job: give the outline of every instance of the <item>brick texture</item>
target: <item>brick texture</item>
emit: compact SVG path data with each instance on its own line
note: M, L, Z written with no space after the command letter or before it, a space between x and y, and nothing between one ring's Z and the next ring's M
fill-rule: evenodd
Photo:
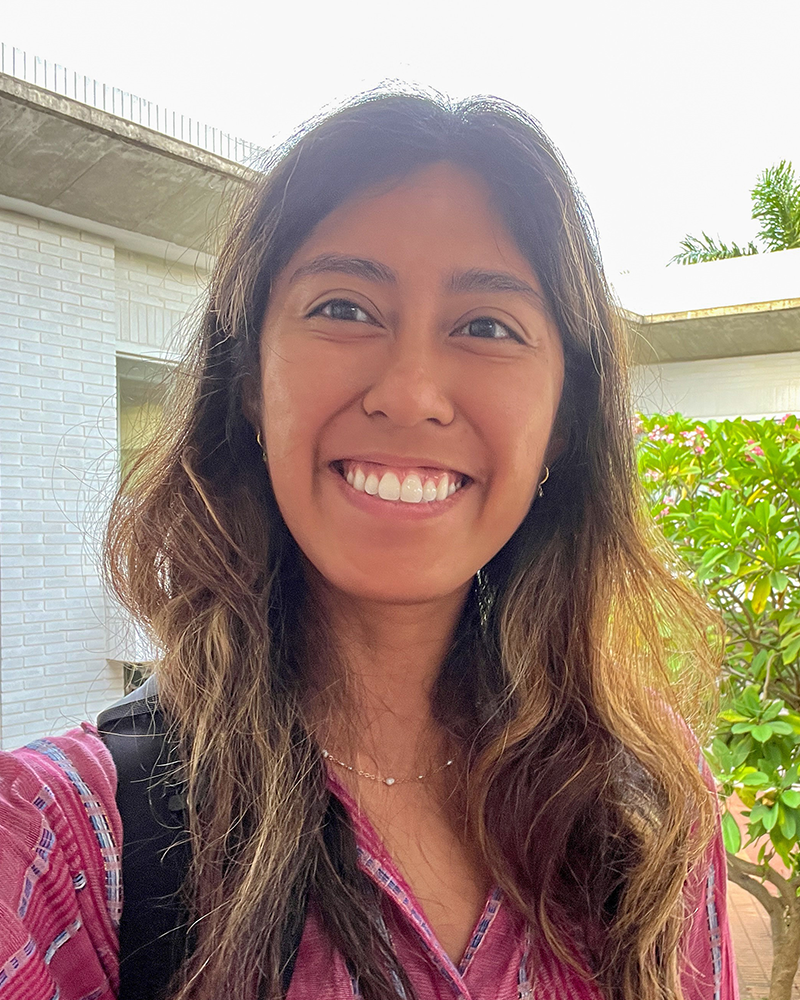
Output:
M125 630L103 585L98 556L108 503L118 482L117 403L117 351L158 358L179 350L184 332L180 321L197 297L204 279L185 266L172 265L116 248L110 240L0 209L0 734L5 748L92 717L122 693L122 675L106 661L135 655L140 649Z
M698 419L723 419L740 416L756 419L781 416L787 413L800 413L800 351L644 366L635 370L633 379L634 397L640 409L647 413L678 411Z

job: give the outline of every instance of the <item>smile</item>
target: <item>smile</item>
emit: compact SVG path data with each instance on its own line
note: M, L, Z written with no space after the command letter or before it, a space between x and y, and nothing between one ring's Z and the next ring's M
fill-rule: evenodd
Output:
M337 471L356 492L365 493L385 501L413 504L441 502L452 496L466 484L469 478L452 470L434 469L406 469L390 468L376 463L351 460L344 460L332 464Z

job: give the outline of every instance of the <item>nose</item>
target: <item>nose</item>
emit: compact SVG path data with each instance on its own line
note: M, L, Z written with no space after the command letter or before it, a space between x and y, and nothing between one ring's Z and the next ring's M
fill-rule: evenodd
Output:
M406 343L401 335L389 346L384 363L363 399L363 408L368 416L384 416L398 426L412 427L429 420L445 426L451 423L455 415L455 410L448 390L444 359L436 359L435 349L424 349L417 338L410 338Z

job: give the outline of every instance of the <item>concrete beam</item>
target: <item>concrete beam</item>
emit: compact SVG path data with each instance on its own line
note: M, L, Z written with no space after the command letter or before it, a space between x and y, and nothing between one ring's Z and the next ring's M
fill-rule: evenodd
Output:
M633 361L638 364L649 364L800 351L800 298L666 314L646 316L627 313L626 318L631 337Z
M214 253L229 213L229 203L256 177L254 172L212 153L4 74L0 74L0 195L206 253Z

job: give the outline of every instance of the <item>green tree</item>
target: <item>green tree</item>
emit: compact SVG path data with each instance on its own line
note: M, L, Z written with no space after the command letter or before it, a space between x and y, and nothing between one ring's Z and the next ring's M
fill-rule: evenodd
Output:
M770 1000L790 1000L792 984L800 961L800 649L800 426L795 415L776 420L691 421L680 415L641 417L638 454L640 474L653 514L691 574L723 616L727 629L722 705L717 730L706 755L723 793L723 827L730 878L751 893L768 912L772 931L773 959ZM745 843L731 808L735 795L740 801L739 811L748 820ZM757 862L739 856L743 847L755 846Z
M778 165L767 168L759 176L751 194L753 204L752 218L761 224L755 242L751 241L742 246L735 242L727 243L703 233L698 237L687 235L681 242L679 252L671 259L670 263L688 264L795 248L800 248L800 181L796 178L791 161L781 161Z

